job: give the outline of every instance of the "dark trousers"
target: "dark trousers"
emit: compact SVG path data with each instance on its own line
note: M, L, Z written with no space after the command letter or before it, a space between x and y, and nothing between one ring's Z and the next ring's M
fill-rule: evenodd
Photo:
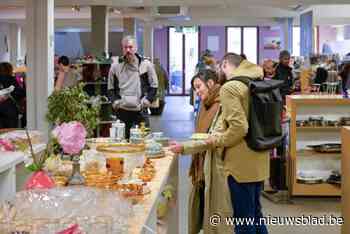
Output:
M260 218L263 217L261 209L260 197L263 185L262 182L244 183L238 183L232 176L228 176L228 184L230 191L231 198L233 209L235 219L254 219L256 225L235 225L235 234L267 234L268 232L266 227L263 222L259 222Z
M129 139L130 137L130 130L133 126L138 125L140 125L141 122L145 122L146 126L150 125L149 124L147 113L145 113L141 111L131 111L120 109L119 108L116 112L116 115L118 119L125 123L125 135L126 139Z
M3 128L18 128L18 114L17 107L13 105L9 105L6 103L7 104L0 105L0 129Z

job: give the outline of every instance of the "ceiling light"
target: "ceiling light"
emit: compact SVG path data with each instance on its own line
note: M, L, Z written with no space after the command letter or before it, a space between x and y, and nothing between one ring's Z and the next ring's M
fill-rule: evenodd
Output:
M109 12L110 10L110 13L112 13L120 15L121 13L121 11L119 9L115 8L110 8Z
M302 4L299 4L295 5L290 5L289 7L294 11L299 11L303 10L303 5Z
M79 12L80 11L80 7L76 5L72 6L71 10L72 8L72 11Z

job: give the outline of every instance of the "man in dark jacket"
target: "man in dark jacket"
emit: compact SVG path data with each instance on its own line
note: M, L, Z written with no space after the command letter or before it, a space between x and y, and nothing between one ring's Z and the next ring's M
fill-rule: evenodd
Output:
M112 102L113 109L114 109L118 118L126 124L126 138L128 139L130 135L130 129L133 125L137 125L144 121L147 125L148 121L144 111L145 109L150 107L152 102L155 101L158 87L158 81L154 66L150 61L143 58L136 53L137 49L137 44L135 38L131 36L127 36L122 39L123 58L123 62L115 64L113 64L109 72L108 87L109 96Z
M291 94L293 91L293 78L292 69L289 65L290 61L290 53L285 50L280 52L279 59L279 63L276 68L275 75L273 79L282 80L285 82L281 88L281 94L284 100L285 100L285 96Z
M0 128L18 128L18 104L21 99L25 97L25 90L18 85L15 78L13 76L13 69L11 64L6 62L2 62L4 63L0 63L0 90L8 88L12 86L15 88L10 94L2 95L0 97Z

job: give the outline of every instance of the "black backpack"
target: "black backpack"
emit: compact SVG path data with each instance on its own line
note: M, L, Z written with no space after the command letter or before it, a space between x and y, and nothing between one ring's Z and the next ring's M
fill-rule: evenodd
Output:
M248 86L250 94L248 125L249 123L248 133L245 139L249 148L255 151L262 151L275 148L281 144L283 137L281 124L282 120L283 100L280 92L280 88L283 84L283 81L277 80L252 80L247 77L236 77L231 80L232 81L238 80Z

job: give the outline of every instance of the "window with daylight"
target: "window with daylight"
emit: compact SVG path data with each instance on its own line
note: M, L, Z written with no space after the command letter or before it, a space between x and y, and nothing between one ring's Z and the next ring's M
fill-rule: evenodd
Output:
M258 55L258 32L257 27L244 27L243 30L243 53L247 56L247 60L251 62L256 64L257 63Z
M250 62L257 63L258 59L258 28L256 27L227 27L227 52L232 52L238 54L245 54Z
M292 44L293 42L292 55L295 56L300 56L300 27L295 26L294 28L293 26L293 33Z
M238 53L236 54L241 54L241 49L242 49L241 45L242 43L241 38L242 40L241 31L241 27L231 27L227 28L227 52Z

